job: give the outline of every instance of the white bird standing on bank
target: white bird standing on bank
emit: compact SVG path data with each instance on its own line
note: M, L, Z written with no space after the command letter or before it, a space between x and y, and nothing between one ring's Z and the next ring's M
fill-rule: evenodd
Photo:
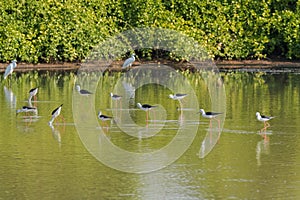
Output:
M133 62L135 61L135 54L132 54L132 56L130 58L126 59L122 66L122 68L124 68L131 67Z
M17 61L15 60L13 60L12 63L9 64L6 69L4 75L4 79L6 79L11 73L12 75L12 73L15 67L16 69L17 65Z

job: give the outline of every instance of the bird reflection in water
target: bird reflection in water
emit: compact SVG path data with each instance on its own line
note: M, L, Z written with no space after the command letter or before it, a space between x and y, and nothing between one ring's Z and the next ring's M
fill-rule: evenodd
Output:
M61 136L60 131L53 126L53 124L49 124L49 126L51 129L53 137L59 144L59 148L61 145Z
M261 158L262 154L268 155L270 152L269 143L269 139L264 138L264 139L258 142L256 148L256 155L257 165L260 166L261 164Z
M15 109L16 107L17 98L16 97L12 91L12 90L8 88L5 86L4 85L4 90L5 98L7 102L12 109Z

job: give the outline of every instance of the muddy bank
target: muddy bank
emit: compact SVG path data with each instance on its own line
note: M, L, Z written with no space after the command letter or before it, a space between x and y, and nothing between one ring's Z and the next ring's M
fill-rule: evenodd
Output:
M256 60L234 61L236 60L230 61L226 61L214 61L215 65L221 70L232 69L257 69L255 70L264 69L274 69L293 68L300 69L300 61L272 61ZM38 71L57 71L72 72L76 72L79 68L83 67L84 69L85 65L81 63L65 63L47 64L49 63L41 64L36 64L18 63L18 67L14 70L17 72ZM187 70L194 71L194 68L192 64L188 62L175 62L167 60L158 60L154 61L135 61L132 67L136 67L142 64L161 64L171 66L176 69L183 70ZM107 63L95 63L94 66L95 68L99 69L99 67L104 70L113 72L115 71L117 72L122 70L121 68L123 61L117 61L112 63L107 68ZM6 67L7 67L8 63L0 63L0 72L4 72Z

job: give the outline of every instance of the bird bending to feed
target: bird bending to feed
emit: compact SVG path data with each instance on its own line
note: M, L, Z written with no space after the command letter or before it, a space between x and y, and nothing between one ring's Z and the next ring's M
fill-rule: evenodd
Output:
M264 128L260 130L266 130L269 126L270 128L270 124L266 121L268 121L274 118L275 117L270 116L266 116L262 115L258 112L256 112L256 116L258 121L264 122Z
M131 67L133 62L135 61L135 54L132 54L132 56L130 58L126 59L122 66L122 68L124 68Z
M61 105L53 110L51 114L52 116L51 120L49 122L50 127L57 116L58 117L60 114L63 104L61 104Z
M215 118L221 114L223 113L211 112L205 112L204 109L200 109L199 113L203 114L202 115L202 117L210 119L210 127L211 125L211 120L213 119L217 121L218 121L219 129L220 127L220 120Z
M30 102L32 99L32 97L36 98L36 95L38 91L38 87L34 88L29 91L29 97L28 101Z
M123 97L112 93L110 93L111 98L114 100L119 100Z
M17 65L17 61L15 60L13 60L12 63L9 64L6 69L4 75L4 79L6 79L11 73L12 75L12 73L15 67L16 69Z
M37 114L37 108L36 107L24 106L20 109L16 110L16 114L23 112L26 113L31 112Z
M79 85L76 85L76 89L80 95L84 96L88 96L92 94L94 93L92 93L87 90L81 89Z
M169 98L173 99L174 100L180 100L186 97L187 95L188 94L184 94L176 93L178 94L173 94L175 95L171 94L170 93Z

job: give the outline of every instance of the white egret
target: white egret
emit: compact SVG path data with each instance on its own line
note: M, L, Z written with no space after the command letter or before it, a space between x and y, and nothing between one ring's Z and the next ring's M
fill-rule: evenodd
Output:
M15 60L13 60L12 63L9 64L6 69L3 77L4 77L5 80L11 73L12 75L12 73L15 67L16 69L17 65L17 61Z
M133 62L135 61L135 54L132 54L132 56L130 58L126 59L122 66L122 68L124 68L131 67Z

